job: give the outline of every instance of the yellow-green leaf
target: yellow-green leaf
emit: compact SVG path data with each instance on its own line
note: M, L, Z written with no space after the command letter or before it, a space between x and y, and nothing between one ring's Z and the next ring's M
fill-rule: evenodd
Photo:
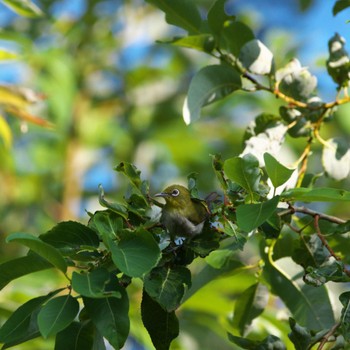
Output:
M0 61L3 61L15 59L17 58L17 54L13 52L6 50L2 48L0 48Z
M12 133L10 128L7 122L4 117L0 115L0 137L1 137L6 148L10 148L12 144Z
M8 7L19 15L27 17L35 17L42 16L43 14L39 7L29 0L0 0Z

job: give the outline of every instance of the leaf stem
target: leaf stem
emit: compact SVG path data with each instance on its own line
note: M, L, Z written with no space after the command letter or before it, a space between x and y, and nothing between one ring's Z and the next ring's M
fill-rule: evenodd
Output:
M310 137L300 158L298 159L297 164L301 163L301 167L298 174L298 180L296 186L297 188L301 186L303 180L307 169L308 159L309 156L311 152L311 146L313 139L314 138Z
M322 340L319 345L317 349L318 350L322 350L324 346L327 342L330 337L334 334L339 327L340 326L340 322L338 322L323 336Z

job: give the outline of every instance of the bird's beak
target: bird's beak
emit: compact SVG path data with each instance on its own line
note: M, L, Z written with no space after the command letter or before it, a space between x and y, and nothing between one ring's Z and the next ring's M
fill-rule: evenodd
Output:
M162 192L155 194L154 197L166 197L170 194L163 192Z

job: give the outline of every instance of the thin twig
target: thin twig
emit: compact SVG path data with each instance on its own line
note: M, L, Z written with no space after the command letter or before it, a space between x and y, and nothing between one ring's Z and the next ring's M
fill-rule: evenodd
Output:
M320 219L332 222L338 224L342 224L346 222L346 220L341 219L337 217L317 212L306 207L298 207L289 205L291 206L287 209L278 213L279 216L285 216L283 215L293 214L297 212L305 214L314 217L318 215Z
M320 215L318 214L317 213L314 217L314 224L316 231L317 235L322 242L322 243L333 257L337 260L339 261L342 259L338 256L337 256L333 250L329 245L327 241L322 233L320 229L319 224Z
M314 216L314 223L316 230L317 236L319 237L323 244L329 252L332 257L334 257L337 261L341 261L341 257L337 256L333 250L329 245L327 241L322 233L320 229L319 224L320 214L319 216L318 214ZM343 268L343 272L344 271L346 275L350 277L350 270L347 269L344 264Z
M338 323L337 323L323 336L322 340L319 345L317 349L318 350L322 350L324 346L327 342L330 337L334 334L339 327L340 326L340 322Z

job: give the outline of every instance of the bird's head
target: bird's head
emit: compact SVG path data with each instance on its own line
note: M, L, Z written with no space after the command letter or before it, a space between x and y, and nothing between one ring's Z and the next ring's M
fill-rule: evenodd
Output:
M185 187L181 185L171 185L163 190L162 192L155 194L155 197L162 197L165 199L167 208L168 207L175 208L184 208L189 204L187 203L191 203L191 198L189 190Z

